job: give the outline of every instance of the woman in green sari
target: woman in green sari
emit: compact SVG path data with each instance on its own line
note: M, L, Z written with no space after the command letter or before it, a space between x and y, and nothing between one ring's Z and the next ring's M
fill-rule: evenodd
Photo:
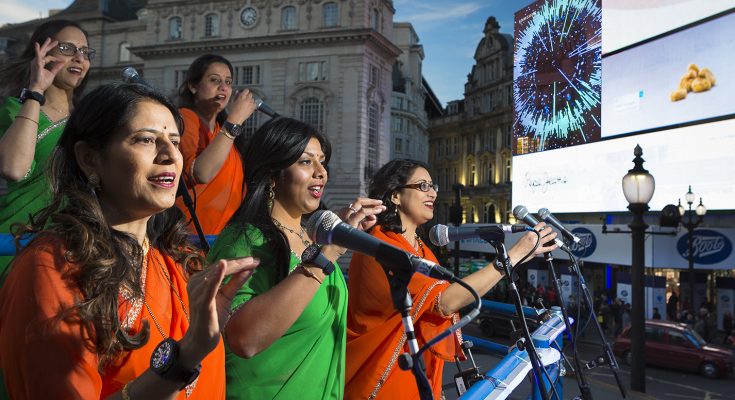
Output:
M345 250L333 245L324 246L317 251L302 227L302 216L317 210L328 177L326 167L332 150L327 138L307 124L289 118L278 117L264 124L244 148L242 157L248 191L244 201L227 226L218 237L208 255L208 259L230 258L252 256L260 258L260 266L233 299L231 318L225 329L227 392L227 399L343 399L344 390L347 290L341 270L334 262ZM359 198L339 212L346 222L365 230L375 224L375 215L385 209L381 201Z
M75 22L63 20L53 20L42 24L33 33L24 51L17 60L13 60L0 66L0 98L4 98L0 110L0 175L7 183L7 192L0 196L0 233L8 233L14 223L27 224L30 216L49 204L52 195L45 177L46 163L62 132L74 104L75 99L82 91L95 51L88 47L87 33ZM0 276L4 276L5 271L13 256L0 256Z

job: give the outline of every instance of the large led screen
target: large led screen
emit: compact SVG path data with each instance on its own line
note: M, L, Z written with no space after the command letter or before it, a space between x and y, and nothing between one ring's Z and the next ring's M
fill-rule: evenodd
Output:
M735 87L735 1L665 0L646 2L618 0L586 1L562 0L540 0L516 13L514 76L515 106L513 171L513 204L525 204L531 211L545 206L555 212L625 211L627 206L621 187L622 176L632 167L633 149L639 143L643 149L644 165L656 179L656 189L650 207L658 210L682 197L690 184L710 210L735 209L735 102L730 99ZM545 80L527 78L529 53L523 46L535 32L543 37L537 21L552 20L550 27L558 27L563 10L574 10L576 23L589 25L575 30L549 29L546 35L578 34L587 37L586 45L546 54L546 65L559 66L557 75ZM596 80L568 67L569 59L575 59L581 47L598 55L588 55L589 60L600 60L600 79ZM591 89L598 88L600 94L597 115L592 107L575 120L561 118L559 102L592 105ZM544 104L549 82L553 85L558 80L567 80L572 90L560 99ZM567 137L586 138L555 147L547 137L567 129ZM540 115L546 118L541 126L524 125L523 115ZM602 18L598 29L596 23L594 7L600 7ZM527 89L535 103L524 101L520 92ZM588 127L598 125L599 135L588 135ZM589 32L599 32L603 40L597 41ZM558 39L548 38L547 43L558 43Z

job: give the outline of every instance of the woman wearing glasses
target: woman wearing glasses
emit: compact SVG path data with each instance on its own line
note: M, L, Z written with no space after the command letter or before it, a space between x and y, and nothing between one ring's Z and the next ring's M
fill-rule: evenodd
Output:
M50 201L50 193L44 175L46 163L62 132L77 97L82 93L87 74L95 51L88 47L87 33L74 21L54 20L42 24L34 31L26 48L17 60L8 62L0 66L0 97L4 98L0 110L0 176L7 181L7 193L0 196L0 233L8 233L13 223L25 224L29 222L29 216L47 205ZM0 255L0 275L4 273L12 257Z
M345 398L352 399L419 399L418 391L412 372L400 370L397 364L398 355L407 350L400 313L394 307L388 282L382 268L373 257L354 253L349 270L349 301L347 323L347 353ZM386 212L378 215L378 222L370 232L374 237L438 264L437 259L421 238L418 232L421 226L432 219L438 187L432 180L427 165L420 161L396 159L383 166L372 179L368 197L381 200L387 207ZM458 284L435 279L416 273L410 279L408 291L414 301L411 313L419 347L458 320L458 310L474 301L472 296ZM462 356L460 332L437 344L424 354L426 373L436 399L441 398L442 373L444 361L453 361L455 355ZM492 264L462 279L482 295L493 287L503 276ZM528 232L509 252L510 260L514 265L533 249L537 235ZM534 228L544 230L541 246L557 237L543 222ZM556 247L545 247L543 251L548 251Z

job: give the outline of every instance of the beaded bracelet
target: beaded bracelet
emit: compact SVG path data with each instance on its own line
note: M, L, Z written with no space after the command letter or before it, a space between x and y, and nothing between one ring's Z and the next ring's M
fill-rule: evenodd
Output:
M18 118L25 119L34 123L37 125L38 125L38 121L32 119L28 117L21 115L17 115L15 116L16 120Z
M315 280L321 285L323 281L304 265L302 264L298 264L294 269L293 271L295 271L298 269L302 270L305 275Z

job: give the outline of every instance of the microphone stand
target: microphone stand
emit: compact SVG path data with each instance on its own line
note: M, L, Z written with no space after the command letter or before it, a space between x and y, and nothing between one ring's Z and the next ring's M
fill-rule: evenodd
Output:
M177 197L181 196L184 203L186 207L189 212L196 231L200 242L200 246L206 254L211 249L207 241L200 223L195 211L195 207L185 182L184 175L182 175L177 190Z
M510 265L510 260L503 243L491 242L488 240L496 249L498 259L501 260L505 275L508 280L510 290L514 293L513 299L515 304L516 312L519 317L521 324L523 337L518 342L520 350L526 350L531 363L542 400L548 400L549 398L544 382L543 368L525 320L519 291L515 283L512 278L512 271ZM554 389L554 384L550 381L551 388Z
M419 352L419 348L410 312L412 308L412 299L408 291L408 285L413 273L413 268L409 254L400 249L386 246L380 246L374 257L383 268L389 283L392 298L395 309L400 312L410 354L405 353L401 354L398 360L399 367L404 370L411 370L415 378L421 400L433 400L433 391L425 373L425 366L422 357L412 357Z
M609 364L612 373L615 378L617 384L623 398L626 398L626 392L619 375L619 367L611 347L605 336L604 332L597 319L594 315L591 315L599 337L604 351L603 355L597 357L594 361L587 363L586 367L590 369L600 365ZM587 286L583 276L575 258L571 252L565 250L569 256L572 262L573 272L578 275L580 286L580 291L591 314L594 314L593 302Z
M562 294L560 282L559 282L553 263L553 255L549 252L544 252L544 258L548 269L552 275L552 280L554 287L558 294L559 302L567 332L569 332L572 342L572 346L574 358L575 375L582 399L587 400L591 400L593 399L589 384L587 383L578 354L576 343L576 336L572 330L567 311ZM578 328L581 321L575 321Z

